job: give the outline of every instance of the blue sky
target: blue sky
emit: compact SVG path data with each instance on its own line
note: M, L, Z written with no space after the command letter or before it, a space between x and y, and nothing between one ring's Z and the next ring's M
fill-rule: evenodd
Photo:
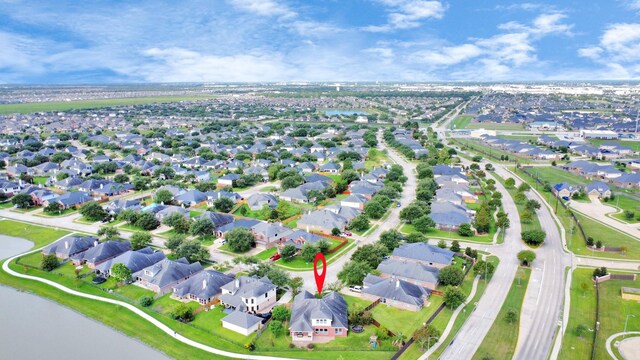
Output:
M0 0L0 83L112 83L135 82L256 82L299 81L429 81L626 80L640 79L640 0L560 0L547 3L479 0L344 0L304 1L298 0L68 1Z

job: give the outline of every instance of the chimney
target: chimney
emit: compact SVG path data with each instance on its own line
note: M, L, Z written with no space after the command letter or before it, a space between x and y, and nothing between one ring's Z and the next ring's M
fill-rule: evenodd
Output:
M399 288L400 286L400 280L396 280L396 288Z
M239 286L239 279L236 279L235 282L235 287L238 288Z
M96 245L97 247L99 243L97 239L95 242L94 240L94 248Z
M65 240L65 249L69 249L69 244L68 240Z
M206 279L205 278L202 282L202 289L206 289L207 283Z

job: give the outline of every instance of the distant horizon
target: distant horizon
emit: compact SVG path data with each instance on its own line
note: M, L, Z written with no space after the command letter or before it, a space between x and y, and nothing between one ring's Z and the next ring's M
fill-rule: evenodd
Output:
M0 84L236 83L317 82L457 82L619 81L640 81L640 0L591 1L559 0L552 3L499 0L465 3L441 0L358 0L319 2L304 0L188 0L178 3L145 0L127 1L99 1L81 5L68 0L52 3L48 1L0 0L3 22L0 27Z

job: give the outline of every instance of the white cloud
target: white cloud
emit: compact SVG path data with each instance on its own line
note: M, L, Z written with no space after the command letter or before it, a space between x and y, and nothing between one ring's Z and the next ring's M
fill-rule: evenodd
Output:
M275 0L229 0L230 3L240 9L262 16L275 16L287 18L298 16L296 12L292 10L286 5Z
M417 52L413 54L413 58L418 62L423 62L433 66L451 66L474 58L482 54L483 50L475 44L463 44L463 45L444 47L440 49L433 49Z
M446 8L441 1L419 0L383 0L379 1L388 8L388 22L384 25L374 25L363 28L365 31L374 32L387 32L399 29L407 29L421 26L421 21L430 18L437 19L441 19L444 15Z
M604 66L601 70L602 76L613 79L628 78L636 78L640 77L640 23L616 23L608 26L603 33L597 45L585 47L578 50L578 55L588 58Z

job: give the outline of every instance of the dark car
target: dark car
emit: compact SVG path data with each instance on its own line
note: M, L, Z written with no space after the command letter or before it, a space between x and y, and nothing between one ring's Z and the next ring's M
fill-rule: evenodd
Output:
M257 314L255 315L257 316L261 318L262 318L262 324L264 324L271 318L272 314L270 311L269 313Z
M107 279L103 277L99 276L97 276L93 278L92 281L94 284L101 284L107 281Z

